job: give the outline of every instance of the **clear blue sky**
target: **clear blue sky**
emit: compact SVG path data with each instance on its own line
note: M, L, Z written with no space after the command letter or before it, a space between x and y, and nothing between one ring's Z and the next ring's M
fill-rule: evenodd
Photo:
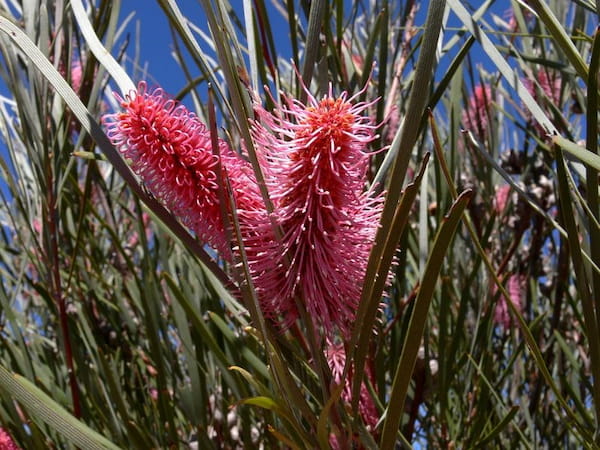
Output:
M125 19L132 11L136 13L128 28L131 33L131 43L127 52L131 57L134 52L135 31L138 22L140 31L140 58L142 63L148 63L148 72L151 76L148 82L158 84L171 94L175 94L186 82L182 71L171 55L173 48L172 37L166 16L156 1L146 1L142 4L141 0L123 0L121 18ZM187 18L209 35L209 27L199 1L178 1L179 7ZM281 38L276 41L279 51L289 52L283 55L287 58L291 56L289 32L279 12L270 7L268 11L274 27L281 27ZM210 54L208 47L200 38L196 36L203 50ZM237 1L239 6L238 17L243 20L242 1ZM279 36L276 28L274 35Z
M168 21L166 16L156 1L123 0L121 17L123 21L131 12L136 13L128 28L130 32L130 46L127 53L132 57L134 49L136 27L139 23L140 37L140 63L148 63L148 73L154 78L151 82L155 82L173 93L185 83L185 79L180 69L171 54L173 47ZM198 2L178 2L188 5L185 11L192 20L197 23L194 13L200 15L201 9ZM198 23L199 27L204 24Z
M167 19L164 13L156 1L122 0L122 20L131 13L136 12L128 28L131 40L128 53L131 57L134 53L135 31L139 23L140 37L140 59L142 63L147 63L148 71L151 76L149 82L158 84L174 95L185 83L185 79L180 68L171 55L173 47L172 40ZM289 32L280 15L274 8L269 8L270 19L275 26L276 45L279 52L290 53ZM184 13L194 23L208 33L209 28L199 2L190 0L177 2ZM481 63L484 67L491 65L476 44L471 51L472 60L476 63ZM489 11L504 18L510 6L504 2L497 2ZM421 27L424 23L428 2L422 2L416 21L416 25ZM458 26L459 22L451 14L448 26ZM243 20L241 1L239 15ZM448 62L451 58L445 57L441 63ZM199 41L205 51L208 47ZM291 54L284 54L283 57L289 58ZM494 67L490 67L490 71L494 71ZM278 33L277 27L281 28Z

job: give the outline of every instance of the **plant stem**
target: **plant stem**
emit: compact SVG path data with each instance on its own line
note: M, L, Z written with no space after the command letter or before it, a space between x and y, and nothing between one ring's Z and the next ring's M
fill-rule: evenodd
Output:
M81 410L78 384L74 369L72 349L69 331L68 318L66 308L66 301L62 293L58 249L58 240L57 231L58 214L55 193L52 187L52 173L48 163L47 179L48 183L47 196L49 239L49 257L51 264L51 277L52 295L57 306L58 304L60 325L64 344L64 352L68 371L69 381L73 406L73 414L78 420L81 416Z

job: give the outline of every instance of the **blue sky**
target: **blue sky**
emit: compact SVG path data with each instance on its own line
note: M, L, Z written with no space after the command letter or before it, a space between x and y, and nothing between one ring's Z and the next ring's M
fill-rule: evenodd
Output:
M139 26L140 38L140 62L147 64L148 72L150 76L149 83L159 85L172 94L176 93L185 83L185 78L180 68L171 55L173 47L168 21L157 1L123 0L121 18L122 20L132 12L136 12L128 27L130 35L130 44L127 52L130 57L134 55L136 27ZM272 6L269 10L269 17L275 27L276 44L278 52L282 53L286 59L291 56L289 31L280 14ZM199 27L208 33L208 26L199 1L181 1L177 3L188 18ZM477 44L471 49L471 58L474 63L489 67L490 63ZM490 11L504 19L509 6L507 2L497 2L491 7ZM416 26L422 26L425 21L428 2L421 2L421 6L416 19ZM453 26L459 25L457 19L451 15L448 25ZM240 7L239 16L243 19L241 1L239 1ZM441 64L446 63L451 59L447 57L442 59ZM199 41L205 51L207 46ZM347 12L351 8L348 1ZM495 69L490 67L491 72Z
M128 28L131 34L131 43L128 53L132 55L136 29L139 23L140 37L140 62L148 64L148 70L156 83L166 88L172 85L176 89L185 82L183 75L171 55L172 49L172 40L169 29L168 20L164 13L156 1L143 1L143 5L140 0L122 0L122 20L132 12L136 13ZM193 4L198 6L198 2L187 2Z
M182 71L171 55L173 48L172 37L166 15L156 1L142 2L138 0L123 0L121 18L125 19L131 12L135 13L134 18L128 27L130 33L131 43L128 50L128 55L133 55L134 50L135 32L138 22L140 33L140 58L142 63L148 63L149 83L156 83L172 94L176 93L186 82ZM209 28L199 1L179 1L178 4L185 16L189 18L193 23L208 34ZM289 34L287 27L280 32L285 33L277 42L278 50L290 51ZM284 24L280 14L271 8L269 11L270 17L274 24L283 28ZM242 2L235 0L233 4L237 2L240 6L238 16L243 20ZM207 46L197 37L199 43L206 52ZM274 34L277 36L277 29Z
M126 29L129 36L129 45L126 53L130 59L134 56L136 48L136 36L139 29L139 60L141 65L147 67L148 75L146 79L151 86L157 85L163 87L165 91L173 95L177 93L186 83L185 77L181 69L172 56L173 45L172 38L167 18L157 1L122 0L121 9L121 22L133 12L133 18ZM289 31L287 25L279 12L272 7L268 11L271 22L275 28L274 33L276 40L277 51L285 58L289 59L291 55ZM187 17L200 28L208 33L208 26L201 7L200 2L187 0L177 2ZM417 27L424 23L428 2L422 2L416 21ZM481 52L476 47L472 49L473 61L479 61L482 57ZM6 86L0 80L0 94L11 95L7 91ZM505 6L498 7L494 6L493 10L496 14L503 15ZM128 72L133 75L131 61L125 65ZM241 6L242 2L238 0L233 1L240 5L239 17L243 17ZM4 142L0 141L0 154L5 152ZM350 11L351 2L347 1L346 11ZM205 51L208 45L200 41L201 45ZM183 99L187 106L191 106L189 99ZM449 58L445 58L442 62L447 64ZM267 5L271 5L271 1L266 1ZM123 42L123 37L116 48Z

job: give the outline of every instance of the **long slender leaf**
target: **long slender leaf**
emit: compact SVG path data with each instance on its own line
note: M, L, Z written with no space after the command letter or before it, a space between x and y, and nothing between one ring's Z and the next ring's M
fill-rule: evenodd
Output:
M91 449L119 449L114 444L75 418L61 406L55 402L51 398L30 382L21 376L11 373L0 365L0 390L16 399L23 405L39 424L44 423L48 424L65 436L73 443L83 448Z
M138 183L136 178L115 149L108 138L72 89L66 82L59 73L30 40L21 30L4 17L0 17L0 30L6 33L23 51L48 80L65 101L86 130L94 139L106 157L140 199L144 202L177 237L181 239L218 278L225 285L236 290L235 286L228 278L217 264L208 256L204 250L161 204L155 198L150 196Z
M416 70L414 84L412 88L406 117L392 144L398 146L397 154L390 178L391 182L387 193L381 220L381 226L377 233L374 246L369 259L369 266L380 260L383 250L391 235L391 230L398 203L413 147L417 139L417 135L420 118L424 111L427 101L421 92L426 92L432 77L432 70L435 60L435 55L445 4L444 0L433 0L429 6L426 24L426 30ZM356 324L353 330L350 350L354 351L356 345L364 345L372 334L371 322L362 323L361 319L370 305L363 301L359 307ZM355 377L353 392L353 407L356 412L359 391L364 361L356 361L355 371L360 375ZM363 287L372 285L375 280L376 271L368 272L372 276L366 275L364 280ZM349 361L353 360L351 353L347 360L345 372L349 369Z
M432 249L428 258L411 315L408 329L400 358L396 369L380 443L380 449L393 449L396 441L396 436L401 419L404 412L404 404L424 330L431 302L445 255L459 224L464 211L472 196L472 191L464 191L458 196L437 232Z

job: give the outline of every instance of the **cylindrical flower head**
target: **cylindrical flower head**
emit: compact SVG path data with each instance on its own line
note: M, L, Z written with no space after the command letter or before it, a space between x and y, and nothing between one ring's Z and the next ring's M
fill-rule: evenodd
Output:
M254 108L259 120L253 124L253 134L275 210L275 218L284 235L268 257L272 261L276 261L280 270L284 268L285 276L259 277L255 282L259 290L259 297L269 302L263 309L275 308L292 315L295 310L295 297L303 299L308 315L328 332L336 328L345 333L349 332L358 304L367 261L379 220L381 209L381 197L373 198L364 193L369 156L366 152L368 144L373 140L376 127L368 116L362 114L370 104L352 102L345 93L335 99L331 92L319 101L310 95L308 106L295 99L286 98L287 106L278 105L272 114L259 105Z
M511 300L516 308L520 312L522 312L522 302L523 292L526 286L527 280L526 276L518 274L510 275L506 288ZM503 326L505 330L509 330L514 321L507 305L507 299L501 294L494 309L494 322ZM493 290L496 292L497 288L494 284Z
M334 343L328 339L325 354L334 382L339 385L341 382L345 364L346 364L346 354L343 344L339 343ZM369 392L365 380L361 384L358 410L365 424L373 431L379 419L379 414L376 406ZM351 404L352 400L353 371L351 369L345 381L344 388L341 394L341 398L348 404ZM365 378L374 385L374 379L373 374L368 365L364 366L366 371Z
M463 126L474 134L477 139L483 142L488 138L490 121L491 107L493 99L491 87L488 85L478 84L475 88L462 114L462 118Z
M20 447L16 444L11 436L6 430L1 427L0 428L0 450L20 450Z
M210 244L224 256L229 257L230 252L224 231L218 199L218 180L217 169L218 157L213 154L209 131L196 115L158 89L148 92L145 83L141 82L136 92L132 92L123 99L117 96L124 111L104 116L103 120L108 128L108 135L114 145L130 163L133 170L142 180L147 189L156 197L202 241ZM235 161L234 156L225 142L219 140L219 151L224 160Z

